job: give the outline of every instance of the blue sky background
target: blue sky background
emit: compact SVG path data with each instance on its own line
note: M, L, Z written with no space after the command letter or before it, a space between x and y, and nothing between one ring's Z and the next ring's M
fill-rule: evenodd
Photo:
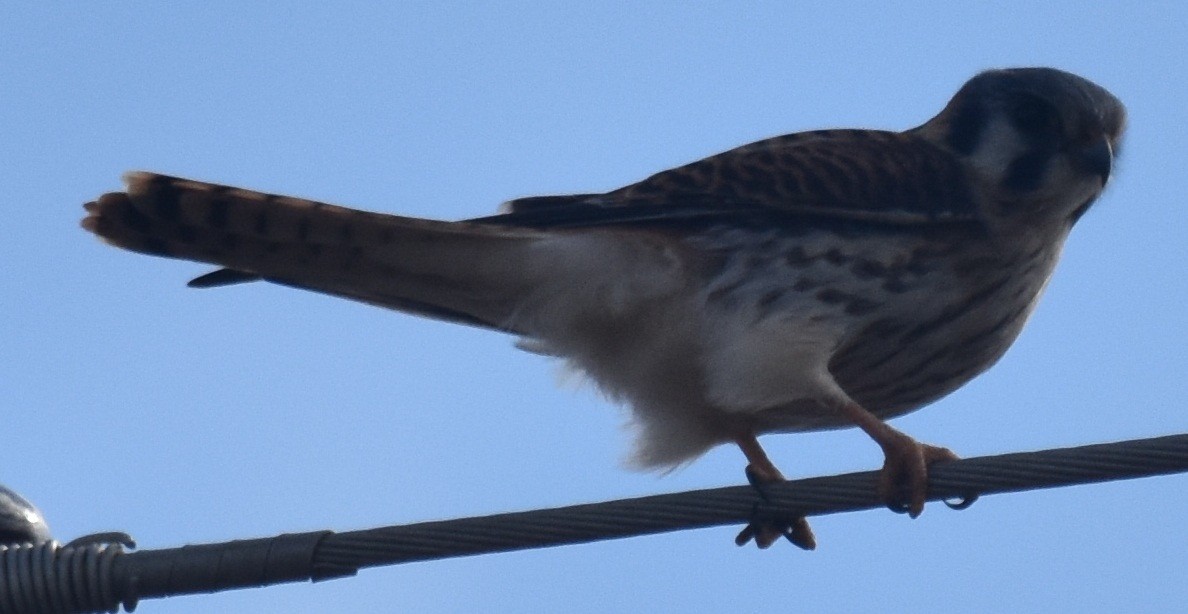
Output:
M128 254L102 245L77 227L83 201L117 188L124 170L146 169L382 211L446 218L481 216L512 196L603 190L758 138L824 126L909 128L933 116L968 77L989 66L1052 65L1089 77L1118 94L1131 111L1129 132L1113 186L1075 231L1039 311L1000 365L950 397L894 423L917 437L970 456L1187 432L1188 215L1183 188L1188 157L1188 3L919 3L893 11L884 3L617 3L353 3L112 3L9 4L0 11L0 229L0 481L40 505L59 540L98 530L127 530L147 549L326 528L345 530L741 483L740 452L724 447L664 478L624 470L623 414L588 389L562 384L549 360L514 350L509 338L262 283L202 292L183 286L206 267ZM818 518L818 551L736 549L731 528L365 570L356 578L145 602L143 612L762 611L1182 611L1188 604L1188 477L1179 476L985 498L963 513L932 505L918 521L880 511ZM788 475L799 477L872 469L882 461L877 446L854 431L765 437L766 449Z

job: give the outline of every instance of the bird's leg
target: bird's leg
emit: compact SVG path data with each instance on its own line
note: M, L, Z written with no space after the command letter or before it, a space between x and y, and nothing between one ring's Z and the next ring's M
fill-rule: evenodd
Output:
M744 545L753 538L760 549L766 549L782 536L802 549L811 550L815 548L815 539L806 518L801 516L786 522L777 523L753 521L742 530L736 539L736 543L740 546ZM749 463L746 469L748 479L762 495L763 485L783 482L787 480L769 459L754 434L749 433L736 438L736 442L746 457Z
M923 509L927 494L928 464L939 461L958 460L957 456L948 449L921 443L909 436L893 428L859 405L851 402L842 406L841 411L876 442L884 451L885 459L878 486L879 496L895 510L903 494L907 495L906 510L912 518L919 516Z

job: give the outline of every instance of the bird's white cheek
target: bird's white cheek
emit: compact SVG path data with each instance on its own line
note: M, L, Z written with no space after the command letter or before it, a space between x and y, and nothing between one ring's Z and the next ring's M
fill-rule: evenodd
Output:
M1025 150L1026 145L1016 129L1003 119L997 118L987 125L977 147L969 157L969 161L986 177L990 179L992 184L998 184L1006 174L1009 167Z

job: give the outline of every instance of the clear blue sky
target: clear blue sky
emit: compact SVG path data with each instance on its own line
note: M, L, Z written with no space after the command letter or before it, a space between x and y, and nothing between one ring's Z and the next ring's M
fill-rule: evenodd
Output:
M1187 432L1188 215L1183 186L1188 158L1188 10L1185 3L930 3L892 11L885 3L595 3L569 10L556 3L351 3L310 3L116 3L10 4L0 18L0 178L4 187L0 288L0 481L40 505L59 540L98 530L127 530L147 549L326 528L345 530L741 483L743 461L737 449L719 448L691 466L664 477L624 470L623 414L592 391L561 382L549 360L517 351L505 336L415 318L333 298L261 284L198 292L183 285L205 267L117 252L78 229L82 202L115 188L126 169L147 169L389 212L450 218L484 215L511 196L611 189L659 170L774 134L836 125L904 129L930 118L967 77L986 67L1049 65L1079 73L1109 88L1130 107L1130 128L1115 182L1076 230L1039 311L1002 363L957 393L894 424L919 438L970 456ZM1183 611L1188 604L1188 477L1178 476L986 498L962 513L931 505L918 521L880 511L818 518L818 551L737 549L730 528L368 570L353 579L145 602L143 612L764 611ZM792 477L877 468L879 448L858 431L765 437L772 458Z

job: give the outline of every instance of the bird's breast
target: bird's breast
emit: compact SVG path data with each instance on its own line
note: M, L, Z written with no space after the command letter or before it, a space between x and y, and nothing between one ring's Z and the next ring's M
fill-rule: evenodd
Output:
M857 402L884 418L906 413L956 390L999 360L1018 336L1034 309L1058 259L1064 237L1022 249L1003 249L1002 245L979 238L948 242L948 248L923 255L917 265L921 273L903 285L884 289L890 292L898 290L905 300L896 302L898 308L876 313L851 332L831 359L830 369L839 385Z
M877 414L887 416L905 413L952 391L993 364L1017 337L1051 272L1059 252L1059 241L1023 250L1008 249L981 234L957 228L940 231L817 229L799 231L722 229L697 238L698 247L716 256L701 300L717 321L734 323L711 335L718 347L735 349L716 352L737 362L734 376L757 380L756 372L766 374L767 388L734 395L756 407L767 397L770 408L796 407L778 431L843 426L829 410L836 388ZM786 358L782 364L745 364L751 354ZM763 352L738 349L758 346Z

